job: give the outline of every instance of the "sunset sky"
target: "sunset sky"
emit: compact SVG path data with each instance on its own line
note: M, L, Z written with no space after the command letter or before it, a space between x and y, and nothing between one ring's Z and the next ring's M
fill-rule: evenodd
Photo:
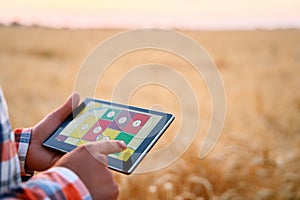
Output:
M57 28L65 27L72 28L136 28L149 27L172 28L199 29L241 29L264 28L300 28L300 0L228 0L224 1L218 0L153 0L149 1L137 0L54 0L49 1L31 0L0 0L0 23L5 24L16 22L26 25L40 25Z

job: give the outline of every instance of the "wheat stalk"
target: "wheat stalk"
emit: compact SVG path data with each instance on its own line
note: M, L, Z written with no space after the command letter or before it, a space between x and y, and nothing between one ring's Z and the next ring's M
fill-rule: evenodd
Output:
M209 199L213 199L214 197L213 187L209 180L203 177L201 177L196 175L192 175L188 177L189 186L188 184L189 191L191 190L192 186L192 184L197 184L201 185L205 188L208 195Z

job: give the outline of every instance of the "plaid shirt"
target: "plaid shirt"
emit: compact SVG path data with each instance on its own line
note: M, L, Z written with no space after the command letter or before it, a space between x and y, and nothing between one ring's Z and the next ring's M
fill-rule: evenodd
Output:
M19 199L92 199L86 187L74 172L66 168L60 167L54 167L44 172L39 173L31 178L29 181L22 183L21 176L32 176L34 171L25 170L25 160L31 136L31 129L18 129L12 132L8 116L7 107L1 88L0 86L0 148L1 152L0 163L0 198Z

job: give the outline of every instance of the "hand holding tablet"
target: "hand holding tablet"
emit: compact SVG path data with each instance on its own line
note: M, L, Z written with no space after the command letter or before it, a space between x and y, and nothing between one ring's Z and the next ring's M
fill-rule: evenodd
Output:
M69 152L75 148L89 142L112 140L121 140L126 144L127 148L123 151L119 153L115 153L107 155L109 168L128 174L132 173L133 171L141 161L146 154L153 146L174 119L174 115L162 112L155 111L131 106L109 102L97 99L87 98L74 110L73 114L66 119L57 129L53 134L44 141L43 145L63 152Z

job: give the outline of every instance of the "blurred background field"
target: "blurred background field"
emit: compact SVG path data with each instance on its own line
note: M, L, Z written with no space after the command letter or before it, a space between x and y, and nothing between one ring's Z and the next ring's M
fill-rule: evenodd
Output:
M209 124L211 107L209 95L203 80L195 74L191 65L175 55L163 51L143 50L124 55L113 63L101 79L95 93L98 98L111 100L113 91L121 77L129 70L139 65L152 62L168 65L178 71L192 86L198 99L201 118L197 135L189 149L178 160L168 167L152 172L127 176L115 173L116 178L120 185L120 199L300 199L300 93L300 30L284 30L228 31L182 31L205 48L216 64L223 78L227 101L226 110L226 120L221 137L212 152L204 159L198 159L200 146ZM72 93L77 74L85 58L99 43L122 30L78 30L12 27L0 27L0 82L8 103L12 128L31 126L38 122L41 118L61 104ZM180 108L174 94L155 84L137 89L131 96L130 104L152 108L157 103L165 110L180 116ZM155 151L171 142L176 135L181 122L178 117L153 150Z

